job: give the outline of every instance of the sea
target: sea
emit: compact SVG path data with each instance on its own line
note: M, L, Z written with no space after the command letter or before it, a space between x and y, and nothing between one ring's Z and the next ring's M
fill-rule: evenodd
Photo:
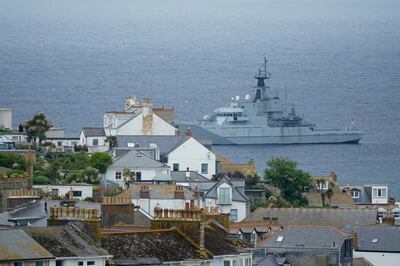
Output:
M65 128L66 136L78 136L82 127L101 126L104 112L123 110L124 98L130 95L152 98L155 106L175 107L178 122L191 123L220 106L229 104L231 96L253 94L255 83L254 76L266 56L268 60L268 70L272 75L269 83L271 94L279 96L308 121L316 124L318 128L345 128L350 125L363 130L365 134L360 144L322 145L287 145L214 146L216 150L235 162L246 162L253 158L261 175L269 159L276 157L285 157L298 161L298 166L314 175L322 176L336 170L340 184L388 184L391 196L400 198L400 0L190 0L84 0L0 0L0 107L12 107L14 127L40 111L45 113L55 126Z

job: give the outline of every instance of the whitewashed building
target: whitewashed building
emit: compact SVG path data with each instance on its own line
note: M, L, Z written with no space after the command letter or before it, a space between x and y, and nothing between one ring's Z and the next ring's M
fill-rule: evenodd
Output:
M169 167L162 163L153 159L144 153L136 150L126 150L125 153L115 159L113 163L108 167L106 174L106 179L113 182L118 184L122 187L125 187L126 181L125 183L124 170L126 168L130 170L132 174L132 180L146 182L146 181L151 182L156 177L162 175L169 176Z
M351 194L354 204L359 205L384 205L388 204L389 198L389 192L388 185L382 184L366 184L364 185L348 185L340 187L342 191Z
M72 190L73 192L73 198L77 200L83 200L87 198L92 198L93 196L93 186L88 184L68 184L64 185L33 185L33 188L38 189L40 189L46 192L51 192L58 196L63 197L70 191Z
M206 208L211 207L218 207L220 213L230 214L230 219L234 222L238 222L242 220L247 216L249 212L248 205L248 198L244 194L244 180L240 181L227 178L228 177L223 177L210 189L204 194L203 199L202 207ZM233 184L236 183L243 183L242 186Z
M195 171L209 179L216 173L216 157L209 147L205 146L196 139L190 136L117 136L118 148L125 148L146 149L151 148L157 150L154 159L167 164L172 171L184 171L189 168L191 171Z
M107 142L106 141L106 137L105 132L103 128L99 128L87 127L82 129L80 133L80 145L85 146L87 146L89 150L87 151L91 152L102 151L107 151L109 146Z

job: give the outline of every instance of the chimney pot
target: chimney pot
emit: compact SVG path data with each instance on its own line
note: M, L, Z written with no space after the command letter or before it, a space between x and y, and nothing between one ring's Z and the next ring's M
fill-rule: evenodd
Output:
M192 132L190 128L189 126L185 132L185 136L190 137L192 136Z

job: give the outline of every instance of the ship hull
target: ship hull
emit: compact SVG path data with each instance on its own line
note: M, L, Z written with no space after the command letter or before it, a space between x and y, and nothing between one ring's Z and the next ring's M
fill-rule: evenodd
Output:
M195 125L181 125L180 128L186 128L190 127L193 136L198 138L211 140L214 145L244 145L267 144L275 144L279 145L284 144L336 144L343 143L358 144L362 137L362 133L358 131L345 131L319 130L313 131L307 134L297 134L286 135L280 134L273 136L258 136L254 135L250 136L222 136L205 128Z

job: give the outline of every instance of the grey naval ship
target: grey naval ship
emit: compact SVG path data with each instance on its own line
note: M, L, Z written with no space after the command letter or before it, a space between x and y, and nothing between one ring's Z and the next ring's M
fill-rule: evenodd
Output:
M256 90L254 95L246 95L243 100L239 96L233 97L229 107L221 107L215 110L212 114L204 116L197 125L180 125L181 130L189 128L192 135L199 138L212 140L213 144L221 145L238 144L242 145L257 144L318 144L341 143L358 143L362 137L362 132L352 125L342 130L327 130L317 129L314 124L305 122L302 117L298 116L293 107L289 113L285 112L286 107L277 95L273 96L268 93L267 81L271 78L271 74L267 72L267 60L264 58L264 69L260 69L255 78L257 82Z

